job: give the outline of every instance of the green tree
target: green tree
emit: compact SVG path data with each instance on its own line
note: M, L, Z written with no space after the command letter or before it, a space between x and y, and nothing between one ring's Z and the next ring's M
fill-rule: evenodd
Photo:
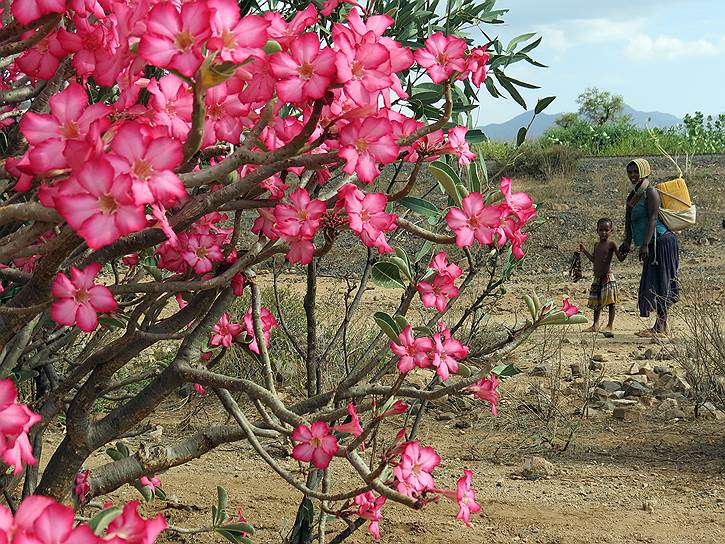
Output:
M622 115L624 104L622 95L614 95L609 92L594 87L587 89L577 97L577 103L579 106L579 114L593 125L603 125L608 122L614 120Z
M577 113L573 112L568 112L562 114L556 118L555 123L558 127L566 129L572 127L581 122L581 119Z

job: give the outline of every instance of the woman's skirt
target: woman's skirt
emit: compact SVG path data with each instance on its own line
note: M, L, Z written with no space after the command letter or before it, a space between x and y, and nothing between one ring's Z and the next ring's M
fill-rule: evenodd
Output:
M652 311L659 313L665 313L670 306L679 300L679 287L677 278L679 265L679 250L677 237L672 232L667 232L649 245L649 255L644 263L639 287L638 304L641 317L648 317Z

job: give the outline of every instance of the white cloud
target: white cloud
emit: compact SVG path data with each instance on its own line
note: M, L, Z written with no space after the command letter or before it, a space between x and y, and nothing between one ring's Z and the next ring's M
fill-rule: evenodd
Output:
M604 18L593 18L591 19L573 19L554 24L541 25L536 29L543 37L543 43L556 51L564 51L582 44L591 44L611 42L622 42L628 37L641 31L645 25L645 21L641 19L636 19L620 21Z
M707 57L725 53L725 35L714 41L704 39L684 40L677 37L661 35L654 38L646 34L640 34L630 39L624 53L631 59L639 61L672 60L684 57L695 58Z

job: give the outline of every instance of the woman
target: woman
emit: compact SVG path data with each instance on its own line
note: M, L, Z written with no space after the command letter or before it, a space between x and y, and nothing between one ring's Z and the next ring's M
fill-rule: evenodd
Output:
M632 242L639 247L639 259L643 264L638 295L638 304L641 317L649 317L653 309L657 316L653 327L636 333L640 337L665 337L669 336L668 317L668 310L671 305L678 301L679 295L677 276L679 265L679 251L677 238L659 219L660 198L658 192L649 182L651 167L645 159L636 159L627 164L627 174L634 187L627 200L627 211L625 221L625 240L619 251L625 253L629 252Z

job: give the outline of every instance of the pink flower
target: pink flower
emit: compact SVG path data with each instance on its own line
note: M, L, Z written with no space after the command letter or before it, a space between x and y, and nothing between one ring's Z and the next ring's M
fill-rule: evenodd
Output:
M212 29L214 36L208 42L209 49L219 51L219 58L224 61L232 61L239 64L244 63L251 55L264 56L262 49L268 38L266 30L270 23L259 15L247 15L241 18L239 6L234 0L209 0L208 4L213 11L211 22Z
M484 206L483 196L479 193L473 192L462 199L462 209L456 208L451 208L446 215L446 221L448 225L455 233L457 247L467 247L473 244L474 239L485 246L493 243L493 227L497 227L500 223L501 217L501 210L494 206Z
M146 520L139 515L137 511L139 503L135 500L125 505L121 515L112 520L107 529L105 538L102 542L112 544L153 544L160 533L166 529L167 524L162 514L160 514L154 518Z
M417 49L414 53L415 61L426 70L431 79L435 83L440 83L446 80L455 72L464 72L466 68L466 62L464 56L467 45L465 40L452 36L446 36L441 32L437 32L429 37L425 42L425 48Z
M260 317L262 325L265 346L269 345L271 329L274 327L278 326L277 320L271 312L263 306L260 310ZM255 353L259 354L259 348L254 331L252 312L252 308L250 306L244 317L244 323L247 334L251 336L252 340L248 348Z
M131 253L133 254L126 255L122 258L122 262L126 265L132 268L138 265L140 258L140 257L138 253Z
M245 277L242 273L238 273L233 276L231 284L233 292L235 296L242 296L244 291L245 283Z
M476 494L471 485L473 474L472 470L464 470L464 474L457 482L456 499L459 507L459 511L456 518L465 522L466 526L470 526L470 514L479 512L481 508L480 504L476 502L475 497Z
M90 248L97 249L113 242L122 236L143 229L147 224L142 205L137 204L132 195L131 179L127 176L116 177L113 167L105 158L99 156L89 160L81 170L58 185L58 189L53 201L58 212L78 234L84 238Z
M159 202L165 206L171 206L178 201L186 198L187 193L181 181L174 172L184 158L181 142L169 138L155 137L141 125L137 123L126 123L118 131L111 144L114 153L107 156L118 173L131 176L133 195L137 205Z
M29 409L27 405L17 403L17 390L13 379L0 380L0 458L5 463L14 467L13 473L17 474L23 470L23 464L33 464L37 462L32 453L32 447L29 441L27 434L33 426L41 420L40 416Z
M348 413L350 417L350 421L333 427L333 430L354 435L356 437L362 434L363 430L361 426L360 421L355 405L351 402L349 402L347 408Z
M59 272L52 287L52 294L56 299L51 306L51 318L59 324L70 326L77 324L82 331L89 332L95 330L98 325L97 313L115 311L117 304L109 290L105 286L94 283L94 279L101 269L101 265L97 263L92 263L82 270L72 267L70 269L70 278Z
M75 525L73 509L58 503L52 498L39 495L33 495L24 499L14 516L4 507L0 510L1 525L0 538L4 538L3 543L64 544L96 544L99 540L87 525Z
M323 97L335 75L335 52L328 48L320 49L320 42L316 33L306 33L292 42L289 53L279 52L271 56L269 60L272 72L279 80L276 85L278 94L281 100L297 104L301 104L309 99L318 99Z
M382 413L380 417L384 418L402 414L406 412L410 406L406 402L401 400L397 400L390 409Z
M230 322L228 312L224 312L220 318L217 324L214 325L210 342L210 346L222 346L230 348L234 340L241 332L241 324Z
M476 154L471 151L466 140L467 127L459 126L448 131L448 149L453 153L459 157L459 165L466 165L476 158Z
M358 190L352 184L347 184L338 191L338 196L342 199L348 218L350 229L358 235L367 247L376 247L380 253L388 253L393 251L386 240L384 234L397 228L395 215L384 211L387 204L387 196L381 193L374 193L366 194Z
M433 349L433 341L429 337L414 338L411 325L407 325L399 335L397 343L391 341L389 345L392 352L400 358L397 364L398 369L403 373L407 373L415 367L425 368L430 366L429 352Z
M523 224L536 215L536 209L533 205L533 201L527 193L522 192L512 193L512 180L508 178L502 177L500 185L500 189L511 212L516 216L517 220Z
M354 502L358 507L358 516L369 521L368 531L376 540L380 539L379 521L383 518L381 510L387 499L383 496L376 497L372 491L368 491L354 497Z
M487 46L472 49L466 61L466 71L471 72L471 80L476 87L480 88L481 83L485 81L487 73L486 66L490 57L487 51Z
M328 467L333 456L337 453L339 448L337 440L330 432L329 426L324 421L314 421L310 428L306 425L300 425L293 431L291 436L293 441L297 442L292 453L293 458L299 461L306 462L312 462L315 467L319 469L323 469Z
M189 130L193 105L193 94L184 81L173 74L169 74L159 79L152 79L146 87L150 95L149 105L152 109L154 124L166 127L170 136L178 140L185 139Z
M388 120L380 117L369 117L363 120L354 119L340 130L339 138L340 146L339 156L345 159L346 163L343 169L347 174L357 174L359 180L364 183L372 183L378 176L380 172L376 163L389 164L396 160L398 156L399 149L392 136L392 126Z
M79 505L84 505L86 501L86 498L91 488L88 479L89 481L90 470L80 470L76 475L74 482L74 487L73 492Z
M436 274L431 282L426 282L422 281L418 283L417 288L423 304L425 308L434 308L439 312L444 312L449 300L458 297L460 293L459 289L455 286L451 277L445 274Z
M433 335L433 340L434 346L429 356L432 364L443 381L446 381L450 373L455 373L459 370L458 361L468 356L469 349L459 341L451 337L450 331L445 326L442 322L438 322L441 332Z
M271 23L268 30L269 37L277 41L283 49L291 49L293 40L299 36L304 29L318 22L317 10L314 4L310 2L305 9L297 12L288 24L279 13L273 11L264 13L264 18Z
M85 89L77 83L70 83L66 89L50 98L50 114L38 114L27 111L20 122L20 129L30 145L28 156L30 168L35 172L40 173L55 169L64 168L70 163L78 163L81 157L75 156L78 152L77 144L85 142L93 126L99 132L109 124L105 117L110 110L108 106L98 102L89 106Z
M153 494L157 488L161 487L161 481L157 475L153 475L150 479L146 476L142 476L139 480L139 484L144 487L150 487ZM199 384L194 384L197 385Z
M423 491L435 489L435 483L431 473L440 464L441 458L432 447L420 447L419 442L408 442L403 445L403 450L400 463L392 470L398 481L397 488L399 492L412 496Z
M203 61L201 49L204 42L211 34L210 25L210 12L205 2L192 2L184 3L179 13L173 3L157 3L152 9L148 16L147 29L143 34L139 46L139 55L151 63L163 68L174 69L188 77L193 77Z
M386 47L378 43L363 43L354 48L344 41L340 41L340 50L336 56L337 75L338 81L345 84L345 93L362 106L371 101L371 94L391 86L390 67L390 53Z
M224 258L217 236L210 234L192 234L183 238L185 242L181 255L185 262L198 274L203 274L211 271L214 263L223 262Z
M261 234L265 236L270 240L277 240L279 237L276 230L276 219L273 210L262 208L258 208L257 211L259 216L255 221L252 227L251 231L256 234Z
M443 252L439 252L434 256L429 265L429 267L435 270L440 275L446 275L454 280L461 276L462 272L459 266L454 263L449 263L447 259L447 253Z
M11 11L16 21L22 25L27 25L33 21L49 13L63 13L66 9L66 0L14 0L11 4Z
M472 393L475 398L489 402L491 407L491 414L494 416L498 415L496 406L499 398L498 389L500 381L495 374L491 374L488 378L483 378L474 384L467 388L468 392Z
M568 318L579 313L579 308L571 303L568 297L564 297L562 305L562 310Z
M203 396L207 393L205 389L201 384L195 383L193 385L195 392L201 396Z

